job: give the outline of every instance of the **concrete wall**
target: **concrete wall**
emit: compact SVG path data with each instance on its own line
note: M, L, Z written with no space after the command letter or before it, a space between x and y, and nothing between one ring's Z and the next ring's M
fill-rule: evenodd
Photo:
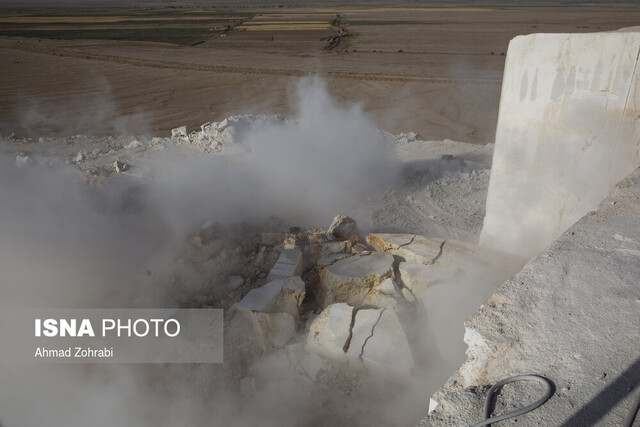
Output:
M640 131L640 94L637 68L640 51L640 26L623 31L585 34L535 34L517 37L510 42L506 60L495 146L484 225L479 244L530 257L547 246L587 212L596 208L613 186L640 165L639 149Z

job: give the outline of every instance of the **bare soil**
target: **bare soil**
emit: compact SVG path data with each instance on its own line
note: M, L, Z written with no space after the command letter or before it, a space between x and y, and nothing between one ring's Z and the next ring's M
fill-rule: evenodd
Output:
M300 76L315 73L325 76L332 93L339 102L359 102L381 128L394 133L416 131L422 139L451 139L482 144L494 141L502 73L509 40L517 35L538 32L582 32L616 30L640 22L640 5L623 3L564 6L468 5L436 6L366 3L339 3L290 5L284 7L260 4L235 4L231 7L177 3L144 3L147 22L139 28L140 5L103 4L84 12L77 6L3 6L0 10L0 34L17 34L34 37L0 37L0 134L24 136L60 136L86 133L95 135L148 133L165 137L171 128L185 124L191 127L236 113L291 114L296 110L291 88ZM140 29L119 40L111 40L108 32L95 39L80 38L61 23L83 14L94 17L82 23L84 29L114 30L111 37L127 26ZM322 51L331 30L316 27L340 12L352 35L331 51ZM220 16L207 23L219 29L202 32L202 19L191 19L200 12L232 17L238 27L228 32L219 31ZM28 20L37 14L56 18L53 39L37 38L39 25ZM146 41L152 28L165 30L165 41ZM191 30L188 46L182 33L169 34L167 28ZM105 24L105 16L124 16L125 22ZM65 25L81 25L74 21Z

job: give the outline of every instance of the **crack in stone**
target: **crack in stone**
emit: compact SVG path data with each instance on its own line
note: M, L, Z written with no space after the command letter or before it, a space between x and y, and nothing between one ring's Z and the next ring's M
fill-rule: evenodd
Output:
M443 249L446 242L444 239L440 246L439 252L431 261L431 265L435 264L436 261L440 258L443 253Z
M400 244L396 245L397 244L392 244L392 246L385 249L384 248L384 253L389 253L393 251L397 250L401 248L412 244L416 238L417 236L418 235L413 235L410 240L410 241L404 244Z
M369 339L374 335L374 331L381 318L383 313L384 313L385 309L382 309L378 318L372 327L370 335L366 338L362 346L359 356L360 359L362 359L364 351L364 349Z
M349 335L343 347L343 352L346 354L348 350L353 336L353 329L355 324L355 320L358 309L355 306L352 311L352 315L349 332Z
M416 235L413 235L410 241L409 242L404 244L398 245L398 248L401 248L409 245L413 243L416 237Z

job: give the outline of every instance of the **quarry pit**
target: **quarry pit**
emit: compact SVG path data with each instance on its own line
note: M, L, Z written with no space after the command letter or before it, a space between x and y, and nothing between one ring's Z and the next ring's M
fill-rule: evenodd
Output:
M503 423L525 425L622 425L638 392L640 343L640 175L639 87L636 67L640 53L640 29L630 28L617 31L586 34L533 34L513 39L507 51L495 144L479 145L449 140L425 141L413 131L394 135L378 129L359 106L336 104L320 77L304 77L296 86L299 109L294 115L235 115L191 129L181 125L165 136L1 137L0 197L3 247L2 280L11 285L2 299L2 307L49 304L65 306L223 308L225 363L217 365L111 366L91 365L81 372L64 367L52 372L40 366L2 372L12 391L0 387L0 423L40 425L43 415L73 395L82 403L72 416L59 410L49 414L48 425L74 425L104 410L112 424L135 425L468 425L482 420L482 406L489 386L506 377L523 374L543 375L555 384L553 397L536 411ZM25 388L26 378L36 382L44 393L62 390L47 409L20 414L10 409ZM494 412L507 412L534 399L541 390L521 384L503 390ZM101 404L92 401L94 392L105 398Z

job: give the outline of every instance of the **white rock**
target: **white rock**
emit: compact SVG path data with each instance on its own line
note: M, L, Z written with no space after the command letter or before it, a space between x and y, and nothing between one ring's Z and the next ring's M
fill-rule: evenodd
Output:
M362 305L383 308L390 308L392 309L396 307L398 303L397 294L392 278L386 278L380 285L373 287L364 300Z
M277 313L286 312L298 319L298 309L305 295L305 284L300 277L290 277L285 279L278 279L270 282L259 288L253 289L238 303L236 304L236 308L243 312L251 320L251 312Z
M400 274L400 278L402 282L414 295L418 295L431 286L445 280L451 280L457 273L457 268L449 265L428 265L404 262L401 262L398 267Z
M377 286L385 280L393 275L393 256L377 253L368 256L358 255L352 256L336 262L321 269L320 274L320 283L322 303L325 307L335 302L345 302L359 307L371 289Z
M363 355L364 348L369 339L373 336L375 327L379 320L384 310L382 309L361 309L356 312L355 319L351 333L351 339L347 350L347 354L359 358Z
M345 353L345 346L349 338L352 319L354 308L346 303L337 303L329 306L322 311L313 321L310 327L307 339L307 349L333 359L344 359Z
M378 251L388 253L402 257L405 261L424 264L432 264L441 254L444 243L444 239L432 238L409 234L379 233L372 233L367 236L367 243L373 247Z
M276 263L270 271L268 277L269 280L274 280L280 278L285 278L302 275L302 252L298 249L289 249L282 251Z
M430 398L429 403L428 412L429 414L434 411L437 407L439 403L435 400L432 398Z
M127 144L125 148L128 149L134 149L139 148L143 146L143 143L137 140L134 140Z
M324 255L319 258L316 264L320 267L325 267L329 265L333 264L338 261L344 259L349 255L347 254L332 254L328 255Z
M171 137L173 138L182 139L187 138L188 134L187 133L187 127L185 126L180 126L182 127L178 127L171 130Z
M637 54L640 49L640 32L637 27L626 31L578 34L533 34L515 37L510 43L506 60L484 224L479 244L529 257L546 247L571 225L588 212L596 209L614 185L639 166L640 127L636 117L640 100L638 85Z
M229 120L225 119L220 122L216 123L215 128L215 129L219 131L223 131L228 125L228 121Z
M78 152L74 159L73 160L74 163L77 163L83 161L85 158L84 154L82 152Z
M410 376L414 365L412 353L404 330L394 311L386 308L382 313L373 330L372 336L367 340L363 350L362 359L364 363L368 368L377 369L381 369L385 371L392 371L403 376Z

